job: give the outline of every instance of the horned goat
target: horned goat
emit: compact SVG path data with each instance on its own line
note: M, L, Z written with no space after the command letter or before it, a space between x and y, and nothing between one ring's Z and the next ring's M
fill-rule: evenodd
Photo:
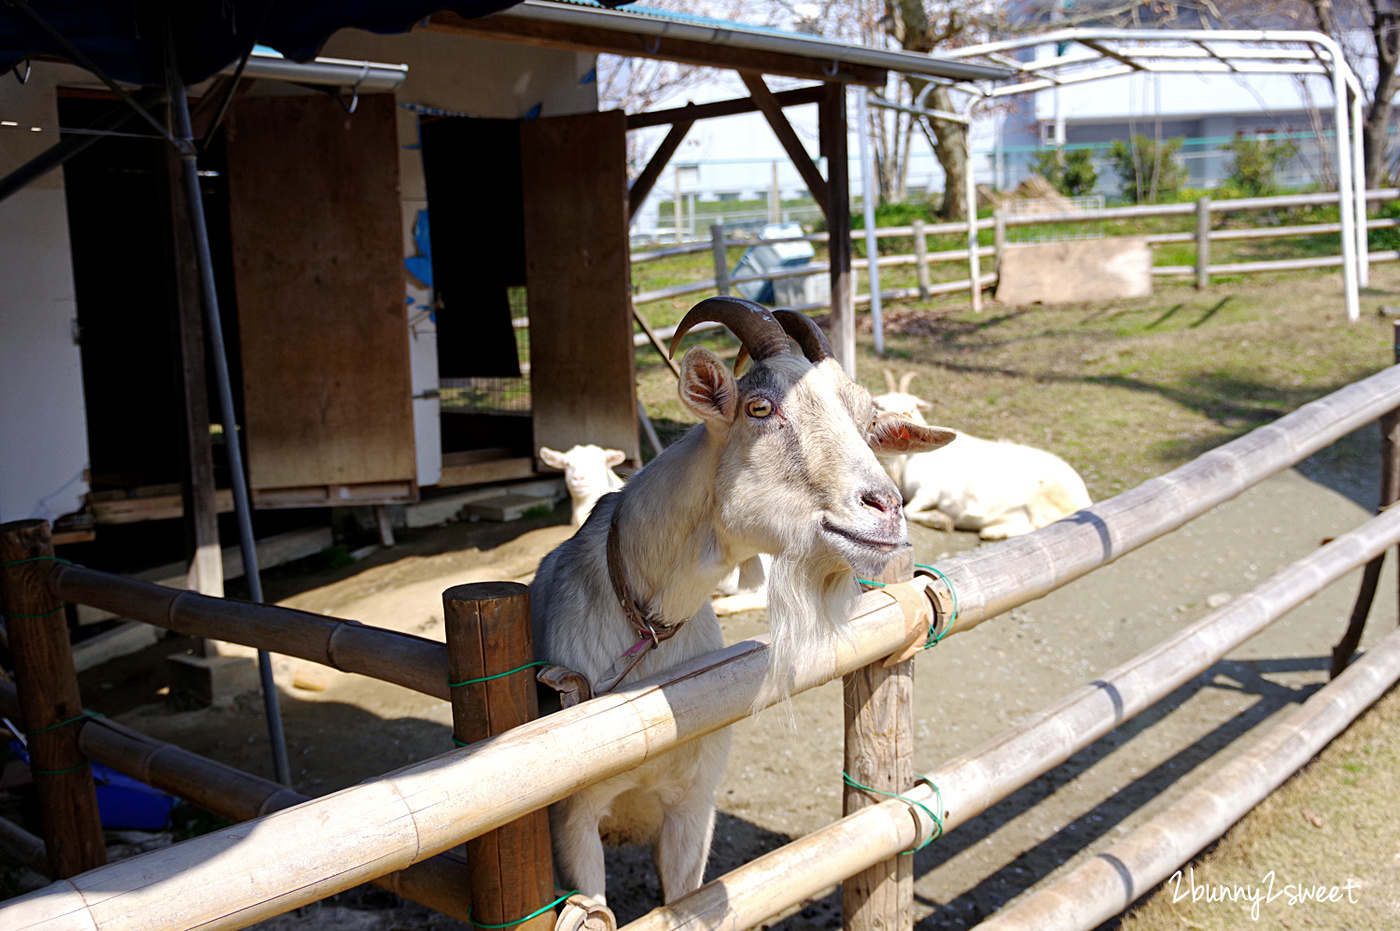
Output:
M1081 477L1067 462L1046 451L1005 441L988 441L957 431L957 441L939 450L885 457L886 469L903 494L906 519L939 530L976 530L983 540L999 540L1028 533L1093 504ZM880 411L895 413L924 424L922 412L931 406L908 391L913 372L906 373L897 387L891 372L884 372L889 392L872 399Z
M605 494L623 487L623 480L612 471L627 458L621 450L602 448L594 444L574 446L562 453L548 447L540 447L539 452L540 459L547 464L564 471L566 486L571 498L571 527L581 527L597 502Z
M597 694L664 671L724 645L708 595L736 565L762 552L774 554L769 585L770 669L756 706L785 698L795 677L832 672L835 642L859 594L852 574L877 575L907 537L898 491L873 454L935 449L953 434L873 409L869 393L846 377L820 330L800 313L769 311L751 301L725 297L702 300L679 323L670 348L701 321L721 322L737 335L755 365L737 380L714 352L699 346L688 351L680 366L679 399L702 422L633 477L620 491L604 496L575 535L544 558L530 589L535 649L541 659L570 667L588 678ZM562 800L550 809L557 867L564 885L605 902L603 831L611 841L650 841L666 902L698 888L707 858L715 819L713 795L728 753L729 731L721 729ZM788 335L796 339L803 354L791 352Z

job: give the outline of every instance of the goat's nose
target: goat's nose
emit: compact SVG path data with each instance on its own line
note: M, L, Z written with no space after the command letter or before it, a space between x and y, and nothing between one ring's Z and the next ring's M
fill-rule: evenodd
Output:
M899 513L903 503L900 494L890 489L872 488L866 490L861 494L860 501L862 505L883 515Z

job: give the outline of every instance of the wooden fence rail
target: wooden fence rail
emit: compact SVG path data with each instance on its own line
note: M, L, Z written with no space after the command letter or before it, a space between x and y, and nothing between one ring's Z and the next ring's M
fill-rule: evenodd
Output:
M881 289L881 299L926 299L931 295L973 290L974 275L979 290L996 286L998 275L981 273L977 267L983 258L993 258L995 269L1009 245L1005 233L1008 228L1095 223L1141 219L1197 216L1195 231L1146 234L1148 244L1195 243L1198 261L1194 264L1153 266L1154 277L1196 276L1198 288L1208 288L1211 276L1336 267L1343 265L1343 255L1210 264L1210 242L1338 234L1343 229L1340 222L1221 230L1210 228L1212 215L1251 212L1336 204L1334 192L1231 199L1200 198L1196 203L1140 205L1012 216L1001 211L975 222L977 231L994 230L994 246L929 252L926 237L948 235L967 236L971 224L966 222L885 227L875 230L875 238L912 238L915 253L875 257L878 268L914 265L920 280L917 288ZM772 272L728 278L726 249L798 241L817 243L828 241L825 233L765 240L729 239L715 226L710 240L632 255L634 265L680 255L711 251L715 258L715 277L676 286L637 293L634 298L635 305L706 291L718 291L722 285L825 273L827 266L821 263L776 269ZM970 277L937 283L926 280L931 265L968 262ZM1368 251L1367 263L1400 261L1400 250ZM1368 200L1377 203L1400 198L1400 188L1368 191ZM1368 230L1400 227L1400 219L1374 218L1367 221ZM852 270L869 270L869 259L852 259ZM869 304L873 298L869 292L856 294L855 302ZM805 309L818 309L826 304L812 304Z
M419 862L749 714L767 671L767 642L758 638L732 646L660 676L368 782L160 851L92 870L1 906L0 923L9 928L149 929L156 914L164 927L238 928ZM1158 479L1026 537L942 563L941 571L953 591L935 591L929 606L941 631L956 633L1058 587L1166 532L1400 404L1400 367L1395 367L1310 404ZM835 643L832 669L841 676L901 650L911 639L908 608L887 591L863 595L851 624L851 637ZM995 765L964 758L932 774L953 817L976 810L990 794L982 783ZM325 626L343 623L296 611L274 616L297 627L279 635L333 661L340 654ZM872 834L914 833L914 821L902 802L893 820L884 803L852 816L877 818ZM70 567L54 566L49 577L57 588L96 584ZM1372 552L1349 540L1324 551L1364 562ZM1372 525L1367 534L1389 540L1400 511ZM272 614L253 616L260 639L274 638ZM195 615L188 600L165 607L165 618ZM369 637L374 628L338 628L351 637ZM803 679L793 684L795 693L822 683ZM1321 576L1294 569L1302 585ZM1030 755L1013 747L1004 751L1023 761Z

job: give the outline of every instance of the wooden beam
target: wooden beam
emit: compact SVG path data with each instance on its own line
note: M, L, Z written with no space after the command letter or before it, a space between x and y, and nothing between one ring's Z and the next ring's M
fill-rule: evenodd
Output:
M674 124L642 171L630 186L628 194L629 200L629 222L634 218L664 169L674 155L690 129L693 125L693 121L679 121Z
M747 87L758 110L762 113L806 184L809 191L818 204L822 206L830 224L831 215L827 205L830 199L827 180L823 177L788 121L773 93L768 88L761 74L749 71L740 71L739 75Z
M621 31L599 28L584 28L510 16L508 12L480 19L467 19L453 12L433 13L424 29L489 40L513 42L535 47L571 50L674 61L685 64L726 69L737 69L818 81L834 81L879 87L886 85L887 69L780 53L750 50L661 36L645 37Z
M758 107L752 98L739 98L733 100L699 104L689 103L682 107L659 110L629 115L627 125L628 131L660 125L735 115L757 111ZM811 86L773 93L774 97L782 108L820 102L826 94L824 85Z
M855 378L854 286L851 269L852 253L846 105L844 85L827 84L828 95L819 108L819 131L822 153L827 159L829 182L826 199L818 202L824 204L829 230L828 246L831 289L831 308L829 334L835 357L850 377Z
M224 593L218 522L218 506L210 428L210 415L205 358L205 342L199 270L192 237L186 233L193 228L187 193L177 151L166 145L161 162L168 221L166 241L173 273L170 279L170 312L178 355L177 363L184 458L182 464L182 510L184 518L187 587L220 598Z

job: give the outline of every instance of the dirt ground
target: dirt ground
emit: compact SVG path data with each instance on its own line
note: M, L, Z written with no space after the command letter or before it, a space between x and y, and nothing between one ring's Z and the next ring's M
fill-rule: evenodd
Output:
M923 772L975 747L1087 681L1137 654L1363 520L1374 506L1374 427L1340 453L1324 451L1172 534L1043 599L945 641L917 661L916 766ZM1177 798L1250 740L1250 731L1305 699L1325 682L1329 652L1351 608L1357 578L1353 576L1312 600L1138 718L916 855L916 917L922 929L967 928L1034 884L1091 856ZM566 534L567 508L552 516L508 524L461 524L404 533L400 544L349 567L307 575L271 574L265 586L282 604L441 638L440 592L460 582L524 576ZM842 720L840 685L833 683L796 698L797 729L773 712L736 724L733 752L718 794L719 819L708 879L840 817ZM279 657L275 665L297 790L322 794L451 749L448 705L398 688ZM180 711L156 693L162 682L147 655L109 664L84 674L88 704L143 732L264 776L271 771L259 701L249 694L227 708ZM397 928L454 927L455 923L377 892L352 894L275 920L276 927ZM609 900L623 923L659 904L659 890L645 850L624 848L609 857ZM975 535L910 528L918 562L929 562L980 545ZM799 907L775 926L794 931L838 927L839 891ZM1388 565L1366 644L1392 628L1396 607L1393 568ZM731 643L763 630L761 611L724 619ZM1400 879L1394 871L1374 879L1376 894L1400 901ZM1338 863L1338 876L1315 879L1339 884L1353 865ZM156 649L178 650L185 644L169 641Z

